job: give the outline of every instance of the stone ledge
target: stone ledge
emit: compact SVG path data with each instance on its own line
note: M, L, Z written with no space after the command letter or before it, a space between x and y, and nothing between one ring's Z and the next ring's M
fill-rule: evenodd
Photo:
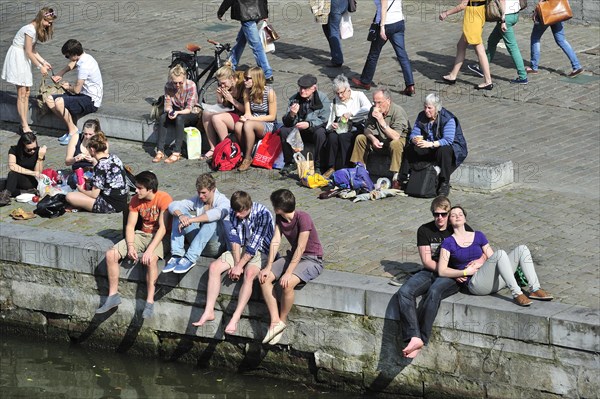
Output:
M598 353L600 349L600 310L586 308L553 302L545 303L537 301L529 308L521 308L512 303L510 297L499 295L476 297L458 294L443 301L435 325L439 327L450 327L455 330L548 345L552 345ZM0 223L0 260L82 273L94 276L106 276L104 252L113 245L110 240L95 236L85 237L69 232L51 232L30 227L4 223ZM325 270L319 278L297 291L296 305L309 308L382 319L399 320L396 292L398 288L388 284L386 278L329 270ZM185 275L159 274L158 285L170 288L167 294L177 287L182 290L205 291L209 259L203 257L198 265ZM121 267L121 280L145 283L145 272L141 266ZM255 287L250 305L253 309L252 316L259 314L266 315L258 287ZM232 297L236 296L241 283L231 284L222 286L222 294ZM199 299L204 302L204 295L196 295L192 305ZM159 299L157 307L164 306ZM256 330L251 325L248 330Z

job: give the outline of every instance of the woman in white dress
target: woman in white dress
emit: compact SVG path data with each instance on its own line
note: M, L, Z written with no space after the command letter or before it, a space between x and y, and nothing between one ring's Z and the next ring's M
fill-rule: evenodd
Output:
M50 64L42 58L35 48L37 42L45 42L51 38L53 34L53 22L58 16L52 8L44 7L37 14L35 18L28 25L24 26L18 31L13 40L12 44L7 52L4 63L1 77L9 83L15 84L17 91L17 108L21 121L20 134L31 132L28 122L28 110L30 91L33 84L32 63L45 77L51 68Z

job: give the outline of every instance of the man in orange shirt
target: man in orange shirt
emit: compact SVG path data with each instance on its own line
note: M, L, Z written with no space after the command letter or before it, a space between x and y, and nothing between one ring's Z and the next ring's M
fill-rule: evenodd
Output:
M142 317L147 319L153 315L155 284L158 274L157 260L165 258L162 241L167 232L167 227L171 225L165 220L169 215L167 211L172 199L168 193L158 190L158 181L156 175L149 171L144 171L135 176L136 194L131 200L125 233L125 238L106 252L106 258L109 287L109 293L103 305L96 310L96 314L104 313L117 306L122 302L118 291L119 267L120 262L125 256L135 262L141 262L147 269L147 298ZM138 219L141 219L141 230L135 230ZM141 252L141 257L137 256Z

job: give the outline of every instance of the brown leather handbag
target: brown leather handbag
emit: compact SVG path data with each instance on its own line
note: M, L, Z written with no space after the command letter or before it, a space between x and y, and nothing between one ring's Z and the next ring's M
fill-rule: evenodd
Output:
M572 18L572 11L570 6L568 0L542 0L537 4L536 11L539 21L545 25L552 25Z

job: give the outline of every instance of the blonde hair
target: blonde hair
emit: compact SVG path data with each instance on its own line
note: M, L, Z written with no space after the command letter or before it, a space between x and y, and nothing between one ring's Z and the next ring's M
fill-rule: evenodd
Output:
M186 70L182 65L178 64L169 70L169 80L172 80L173 77L176 77L183 76L185 80L187 72Z
M47 27L43 27L43 20L55 20L57 17L55 12L52 8L48 7L44 7L39 10L35 18L31 22L35 25L37 41L41 42L45 42L51 39L53 35L53 24L51 24Z
M249 91L247 89L244 93L244 100L251 100L253 103L258 104L262 103L263 96L266 85L266 81L264 73L262 68L256 66L249 69L246 73L246 75L252 78L252 86Z

